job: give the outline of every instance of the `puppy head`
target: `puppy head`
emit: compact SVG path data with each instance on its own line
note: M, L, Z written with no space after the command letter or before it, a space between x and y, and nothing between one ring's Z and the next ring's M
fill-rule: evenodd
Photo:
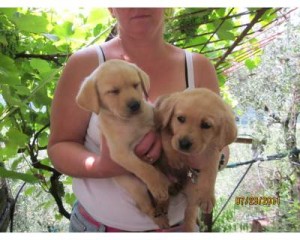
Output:
M237 132L234 117L230 110L218 95L207 89L193 89L161 98L158 102L157 107L158 116L161 122L162 128L169 128L172 135L171 145L175 150L184 154L197 154L203 152L208 147L212 146L220 150L225 146L229 144L235 140Z
M169 94L160 96L156 101L154 104L155 106L155 116L157 123L158 128L163 129L167 128L169 127L169 123L173 115L175 104L176 106L177 96L177 95L181 93L172 93L174 94Z
M94 112L98 114L101 108L108 110L119 118L128 118L143 111L144 103L143 98L144 94L146 96L150 87L150 82L147 74L135 65L121 60L110 60L100 65L90 76L85 79L76 98L76 101L79 106L86 110Z

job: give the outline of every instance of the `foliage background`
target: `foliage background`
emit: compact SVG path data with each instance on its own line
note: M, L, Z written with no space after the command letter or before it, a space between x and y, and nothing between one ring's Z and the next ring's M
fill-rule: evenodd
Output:
M45 151L49 134L49 118L51 102L57 81L64 65L70 55L80 48L105 41L114 25L114 21L109 15L107 9L91 8L78 9L74 12L68 10L32 8L0 8L0 146L0 163L4 163L4 167L0 167L0 176L9 180L9 185L14 197L18 194L21 186L26 183L17 203L14 223L15 231L67 231L69 214L75 199L71 189L71 179L66 176L61 176L52 166ZM211 9L200 16L191 14L198 9L177 8L166 11L167 21L165 36L169 42L196 52L206 51L209 58L217 60L216 52L209 51L231 44L239 33L237 25L250 20L253 16L228 19L214 37L216 41L203 49L200 44L208 39L200 35L203 33L216 30L216 24L199 25L202 21L216 20L227 15L229 11L238 11L238 9ZM253 72L261 62L262 48L256 55L244 61L246 68L231 76L227 76L223 71L218 74L224 98L235 107L236 111L242 116L250 105L257 111L261 111L268 116L260 102L256 103L257 92L251 92L250 89L258 89L257 84L265 83L277 73L261 81L261 72L270 73L274 63L268 58L264 66ZM227 210L222 216L215 227L216 231L249 231L251 218L268 215L271 210L275 220L282 219L280 211L294 211L293 217L297 216L298 206L283 205L281 210L276 208L262 209L263 208L252 209L238 208L232 199ZM278 188L279 184L273 186L270 182L275 181L274 172L279 171L283 178L291 173L286 168L287 160L280 165L268 164L268 170L263 171L261 165L256 167L256 172L250 172L247 181L236 194L251 194L272 195ZM251 136L259 142L267 136L270 147L267 153L272 153L287 148L281 144L282 130L275 127L270 132L270 126L261 123L251 123ZM233 188L243 171L239 168L235 170L225 170L220 173L217 189L220 205L225 201L229 188ZM280 96L267 93L263 101L271 109L277 102L276 110L289 91L288 84L278 79L278 85L285 88L277 91ZM232 147L232 162L248 160L253 157L253 148L235 143ZM296 220L285 219L284 230L290 231L297 230ZM291 197L289 191L294 185L283 179L281 186L287 199ZM245 50L241 49L230 57L224 64L230 67ZM293 61L297 60L299 45L290 44L292 50L288 54L297 54ZM299 38L299 25L289 32L296 34L293 39L295 44ZM278 52L267 52L275 49L279 43L275 43L265 53L271 58ZM270 22L277 16L265 14L262 18L262 22ZM262 184L258 174L268 179L268 183ZM254 38L249 42L257 48L258 40ZM173 18L181 14L189 16L185 18ZM287 53L283 46L278 51ZM274 190L267 190L261 186L266 186ZM253 183L249 187L249 178ZM263 93L265 85L259 92ZM279 67L284 66L278 61ZM297 84L300 79L294 79ZM274 93L274 87L269 90ZM286 113L282 107L281 113ZM252 79L253 74L258 77ZM269 96L276 96L275 100ZM277 226L276 230L282 230Z

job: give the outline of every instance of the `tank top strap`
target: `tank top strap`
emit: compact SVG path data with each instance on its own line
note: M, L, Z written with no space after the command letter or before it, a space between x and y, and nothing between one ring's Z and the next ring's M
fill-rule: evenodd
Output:
M98 57L99 65L104 62L106 61L106 60L103 50L100 45L95 45L95 47Z
M185 50L186 64L187 80L187 88L195 88L194 72L193 63L192 53L187 50Z

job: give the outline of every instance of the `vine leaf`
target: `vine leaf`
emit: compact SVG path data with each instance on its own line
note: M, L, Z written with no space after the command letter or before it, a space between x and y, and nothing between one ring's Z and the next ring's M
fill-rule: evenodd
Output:
M256 66L255 62L253 60L249 59L248 58L245 62L246 67L250 70L253 70Z
M8 133L7 134L8 140L8 144L11 145L22 147L27 143L29 136L21 132L14 128L10 128Z
M34 69L38 70L39 73L46 73L51 71L51 68L48 61L40 59L31 59L30 62L31 67Z
M0 53L0 79L1 85L3 84L16 85L20 84L20 82L18 70L16 67L14 60L7 56Z
M15 171L11 171L4 169L6 168L0 167L0 177L3 178L19 179L25 181L25 182L33 184L38 182L38 180L34 175L21 173Z
M24 15L20 13L14 16L13 20L16 25L20 31L22 31L32 33L42 33L47 32L47 29L48 21L45 17L28 14Z

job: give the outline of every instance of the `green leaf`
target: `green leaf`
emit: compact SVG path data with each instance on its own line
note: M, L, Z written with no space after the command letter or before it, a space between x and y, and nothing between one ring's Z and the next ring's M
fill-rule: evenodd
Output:
M0 13L3 13L4 14L11 20L16 13L17 12L17 8L0 8Z
M251 59L247 59L245 62L246 67L250 70L252 70L256 67L256 63Z
M219 86L222 87L220 86L224 86L224 85L226 81L226 80L223 74L219 74L218 77Z
M60 25L56 25L54 28L54 33L60 38L70 37L74 32L73 29L73 23L68 21L64 22L64 23Z
M7 46L8 44L7 40L5 36L1 35L0 38L0 44L4 45L2 46Z
M223 40L234 40L235 38L234 34L228 31L229 30L220 29L217 33L218 37Z
M31 59L30 62L30 64L32 68L37 70L41 73L45 73L51 71L51 68L49 64L46 60L38 59Z
M73 206L75 201L76 201L76 198L74 194L72 193L66 193L64 198L67 204L68 204L72 207Z
M225 15L226 9L227 8L218 8L217 10L216 8L216 12L219 18L220 17L221 17Z
M4 169L6 168L0 167L0 177L4 178L19 179L32 184L38 182L38 179L34 176L30 174L26 174L13 171L8 170Z
M0 53L0 81L1 85L4 84L15 85L20 84L20 80L18 70L14 62L14 60L7 56Z
M16 153L17 155L18 147L13 145L9 146L10 145L5 143L5 146L1 146L0 151L0 160L3 161L4 161L12 157L15 157Z
M191 46L200 45L206 43L208 41L207 37L203 36L199 37L190 38L186 44L186 46Z
M25 195L29 196L30 195L31 195L36 192L36 187L35 186L31 186L29 187L24 191Z
M44 132L40 134L38 140L39 146L40 146L42 147L47 145L48 143L49 137L48 133Z
M101 33L102 29L103 29L103 25L101 24L97 24L95 28L93 30L93 35L96 36Z
M8 144L11 145L22 147L26 144L29 138L28 136L18 130L19 129L14 128L10 128L7 134L8 140Z
M232 31L234 27L234 24L231 19L230 21L229 19L223 22L220 20L216 20L213 24L215 28L220 27L217 32L217 34L220 39L227 40L234 40L235 38L234 33L233 35ZM221 27L220 25L221 23Z
M38 107L46 106L50 105L51 101L52 100L48 97L47 93L47 89L46 88L42 88L40 89L35 94L33 100L34 104Z
M18 96L16 96L10 91L10 87L9 86L5 84L6 85L2 85L2 95L7 104L12 107L12 106L25 107L26 107L25 103L20 100Z
M13 20L20 31L35 33L43 33L47 32L47 29L48 21L46 17L28 14L26 15L22 14L18 14L14 16Z
M23 158L21 157L19 157L15 159L14 160L10 168L13 170L16 170L18 166L23 160Z
M24 96L26 96L30 95L31 92L30 91L27 87L23 86L15 86L14 89L15 89L17 94Z
M103 8L93 8L88 16L87 23L92 24L99 24L97 23L105 21L108 17L109 16L108 13L107 9Z

